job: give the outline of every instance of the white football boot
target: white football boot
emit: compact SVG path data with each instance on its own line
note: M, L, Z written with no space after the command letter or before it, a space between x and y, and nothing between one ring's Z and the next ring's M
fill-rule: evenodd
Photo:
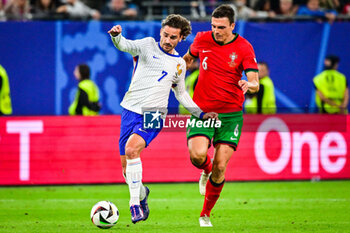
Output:
M209 217L205 215L204 217L200 217L199 220L200 227L213 227L212 222L211 224L210 219Z
M206 185L209 178L212 172L211 172L208 174L205 173L204 170L203 170L200 177L199 182L199 191L201 195L205 196L206 192Z

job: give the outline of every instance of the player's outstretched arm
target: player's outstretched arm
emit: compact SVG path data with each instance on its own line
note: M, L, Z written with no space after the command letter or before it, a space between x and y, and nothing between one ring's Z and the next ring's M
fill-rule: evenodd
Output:
M115 47L121 51L130 53L133 57L134 57L140 54L142 49L148 48L149 44L150 43L154 41L154 39L144 38L145 39L135 40L129 40L125 38L121 35L122 31L122 29L121 25L115 25L107 32L111 35L111 39Z
M193 115L197 117L205 120L210 118L214 119L218 119L218 113L213 112L209 112L207 113L203 112L193 100L185 89L184 74L183 74L181 79L177 82L177 84L173 89L175 96L180 103Z
M256 72L248 72L246 74L248 81L244 80L240 80L238 83L238 84L241 88L244 94L247 92L251 93L255 93L259 91L259 80L258 73Z
M173 84L176 84L172 89L174 92L176 99L193 115L199 118L203 118L203 117L205 114L192 99L186 90L185 86L184 75L185 77L185 72L182 72L177 82Z

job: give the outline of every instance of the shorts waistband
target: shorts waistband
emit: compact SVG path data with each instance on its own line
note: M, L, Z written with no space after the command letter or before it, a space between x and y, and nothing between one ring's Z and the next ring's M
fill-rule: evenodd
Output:
M243 111L239 111L237 112L223 113L219 113L219 116L222 117L234 117L243 116Z

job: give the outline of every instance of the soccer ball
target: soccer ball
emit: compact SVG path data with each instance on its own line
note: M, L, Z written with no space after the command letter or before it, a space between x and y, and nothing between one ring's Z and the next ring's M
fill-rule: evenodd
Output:
M92 207L92 209L90 215L91 220L97 227L105 229L113 227L117 222L119 218L119 212L117 208L112 202L106 201L101 201L97 203Z

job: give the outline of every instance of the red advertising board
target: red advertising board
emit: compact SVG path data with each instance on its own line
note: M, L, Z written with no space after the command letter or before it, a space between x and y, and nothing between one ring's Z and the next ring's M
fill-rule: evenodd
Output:
M76 117L0 117L0 185L19 185L105 183L124 182L120 165L118 143L120 127L120 116ZM226 180L282 180L305 179L350 179L350 133L349 116L325 115L286 115L269 116L261 115L245 115L243 131L237 152L233 155L226 172ZM170 130L164 129L152 143L142 153L141 157L143 165L143 182L175 182L198 181L200 171L190 163L186 142L185 130ZM210 154L214 153L211 147Z

